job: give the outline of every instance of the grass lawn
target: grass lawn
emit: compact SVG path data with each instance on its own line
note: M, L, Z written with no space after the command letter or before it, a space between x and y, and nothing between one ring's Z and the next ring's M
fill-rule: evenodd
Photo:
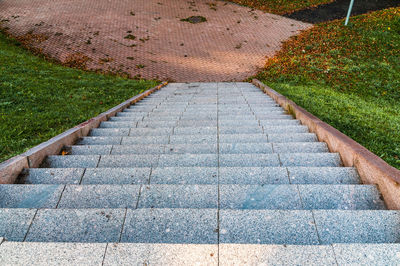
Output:
M343 27L343 20L319 24L284 43L283 48L275 57L267 61L265 69L256 77L272 88L278 91L323 120L335 127L372 151L394 167L400 169L400 8L392 8L351 18L351 24L347 27Z
M0 33L0 162L25 151L30 148L88 119L157 84L157 81L134 80L113 76L86 72L57 65L36 56L19 46L17 42Z
M257 9L263 10L263 11L280 15L285 14L291 13L295 11L328 3L335 1L333 0L227 0L232 2Z

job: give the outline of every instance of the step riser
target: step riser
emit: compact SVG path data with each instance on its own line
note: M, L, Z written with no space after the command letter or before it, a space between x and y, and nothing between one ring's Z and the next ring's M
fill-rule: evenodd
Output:
M117 208L190 208L196 209L209 208L231 209L251 209L292 210L331 209L356 210L373 210L386 209L375 186L340 185L333 186L321 185L231 185L202 185L83 185L0 185L0 208L55 208L62 209Z
M176 168L172 167L168 168L157 167L152 169L148 168L90 168L86 169L82 168L56 168L28 169L28 174L21 179L28 184L78 184L81 182L83 184L148 184L150 179L152 184L218 184L218 172L216 167L184 167ZM247 167L241 168L235 167L221 167L219 171L219 184L232 184L255 185L280 184L359 184L359 179L358 175L354 168L322 167L315 168L303 167L299 168L293 167L286 168L282 167L251 168Z
M338 167L342 165L338 154L324 153L300 153L286 154L221 154L218 156L215 154L180 154L172 155L168 154L160 155L137 155L133 156L127 155L80 155L58 156L49 156L43 166L54 168L67 168L72 167L85 168L104 167L108 168L123 167L152 167L156 166L165 167L235 167L277 167L281 166L286 167L300 166L309 167Z
M258 153L262 154L277 153L294 153L298 152L309 153L313 152L318 153L329 152L325 143L286 143L285 144L279 143L272 144L266 143L236 143L232 144L228 143L219 143L219 151L217 145L217 144L168 144L130 145L92 145L86 146L82 145L66 147L65 150L70 155L108 155L137 154L208 154L219 152L221 154L241 154Z
M216 229L218 224L217 209L87 209L83 210L63 209L0 209L0 227L3 235L10 241L14 241L41 242L120 242L149 243L182 243L215 244L219 241ZM295 210L288 211L282 210L219 210L220 243L279 244L311 245L341 243L396 243L400 237L400 214L396 211L340 211L318 210L309 211Z

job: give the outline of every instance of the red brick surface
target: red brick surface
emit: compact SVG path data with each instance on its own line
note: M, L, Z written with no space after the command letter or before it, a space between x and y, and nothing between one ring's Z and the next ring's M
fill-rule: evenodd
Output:
M43 53L64 63L85 65L89 69L98 69L115 72L125 72L132 76L139 75L144 78L156 78L161 80L188 81L235 81L242 80L256 73L257 69L263 66L266 56L271 56L279 49L281 42L303 29L310 27L308 24L269 14L221 1L203 0L196 1L178 0L73 0L0 0L0 19L2 28L7 28L10 34L20 37L31 46L42 49ZM190 16L202 16L206 18L206 22L195 24L179 21ZM124 38L130 34L136 36L134 40Z

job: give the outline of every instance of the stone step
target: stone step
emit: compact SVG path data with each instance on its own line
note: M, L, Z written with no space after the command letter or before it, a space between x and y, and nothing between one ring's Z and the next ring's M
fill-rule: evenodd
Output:
M118 243L72 243L38 242L20 242L4 241L0 247L0 253L4 254L0 259L0 265L67 265L71 264L78 265L141 265L144 261L149 265L195 265L199 264L210 265L256 265L381 265L400 265L400 259L398 255L400 251L400 244L355 244L309 245L229 244L184 244Z
M148 184L149 182L153 184L218 184L218 172L216 167L156 167L152 169L144 167L138 168L36 168L26 169L20 179L22 183L33 184L140 184ZM232 184L255 185L278 184L358 184L360 181L355 168L339 167L236 167L221 167L219 170L219 184Z
M261 154L254 153L250 154L220 154L219 156L216 154L163 154L161 155L153 154L120 155L68 155L64 156L60 155L48 156L44 162L43 167L58 168L87 168L104 167L108 168L123 167L153 167L157 165L161 167L172 167L176 166L183 167L214 167L218 166L223 167L258 167L281 166L290 167L294 166L313 167L337 167L341 166L340 156L336 153L293 153L271 154Z
M400 212L385 210L240 210L192 209L143 208L135 209L14 209L2 208L0 212L0 235L11 241L44 242L72 242L93 243L116 242L141 243L214 244L218 243L218 234L220 244L228 243L247 244L278 244L311 245L343 243L397 243L400 236Z
M169 140L175 144L149 144L145 145L141 144L123 145L77 145L64 147L64 152L66 152L70 155L103 155L134 154L184 154L188 153L193 154L203 154L218 153L217 143L210 144L206 143L195 144L197 143L187 144L190 140L178 138L178 140L182 140L182 143L178 143L172 138ZM326 143L314 142L307 142L303 143L219 143L219 154L226 154L271 153L294 153L298 152L309 153L316 153L329 152ZM200 137L198 141L202 140Z
M230 209L278 209L297 210L330 209L359 210L368 209L386 209L381 197L375 186L371 185L219 185L170 185L79 185L4 185L0 186L0 208L61 208L76 209L99 208L211 208Z
M141 122L141 123L133 121L129 122L105 121L101 123L99 128L133 128L139 127L140 128L171 128L177 125L176 121L165 123L159 121L150 123L151 122ZM256 125L267 126L287 126L298 125L300 124L299 120L290 120L288 119L284 120L274 119L269 120L251 121L250 122L242 121L242 125L238 122L230 121L225 121L220 124L222 125L229 126L229 124L232 126L243 126L243 124L252 125L252 126ZM196 127L213 126L218 126L215 122L211 123L202 121L204 122L194 123L193 121L189 122L180 123L179 127L191 127L198 126Z
M193 128L184 130L182 129L177 130L177 133L186 133L188 134L160 135L154 135L157 134L162 134L158 132L176 131L173 128L169 129L165 129L161 130L155 129L139 130L133 129L130 133L131 136L90 136L81 138L76 143L76 145L101 145L152 144L176 144L209 143L272 143L311 142L317 142L318 140L314 133L284 133L280 134L274 133L265 134L261 132L261 128L259 133L242 133L236 134L232 132L229 132L225 134L220 133L217 138L217 134L196 134L199 131ZM207 133L213 131L210 129L203 129L204 133ZM133 135L136 133L134 132L147 134L145 135Z

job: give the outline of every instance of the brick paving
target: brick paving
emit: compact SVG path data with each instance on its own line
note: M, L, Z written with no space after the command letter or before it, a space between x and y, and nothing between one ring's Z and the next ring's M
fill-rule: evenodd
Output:
M68 65L80 65L92 70L98 70L127 73L132 76L140 76L149 79L184 81L240 81L256 73L259 68L263 66L266 57L271 56L279 49L281 42L312 25L221 1L204 0L196 1L173 0L175 1L159 0L112 1L106 0L1 0L0 5L0 26L35 48L40 49L43 53ZM204 16L208 21L194 24L180 20L191 16Z

